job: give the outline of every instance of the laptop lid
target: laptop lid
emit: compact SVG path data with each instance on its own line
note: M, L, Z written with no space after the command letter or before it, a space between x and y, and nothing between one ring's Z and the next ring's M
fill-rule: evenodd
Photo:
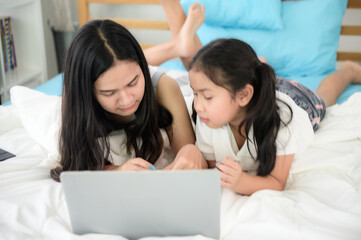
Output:
M220 238L220 199L221 195L220 178L218 171L209 168L209 170L149 171L81 171L63 172L60 176L64 191L72 226L73 232L77 234L96 233L102 233L120 235L127 238L134 239L150 236L183 236L200 234L212 238Z

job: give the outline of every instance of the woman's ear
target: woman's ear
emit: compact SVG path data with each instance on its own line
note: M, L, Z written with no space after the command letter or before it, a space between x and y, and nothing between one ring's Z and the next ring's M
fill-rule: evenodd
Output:
M252 98L253 97L254 89L252 85L248 84L246 84L243 88L236 93L236 99L239 106L243 107L247 105Z

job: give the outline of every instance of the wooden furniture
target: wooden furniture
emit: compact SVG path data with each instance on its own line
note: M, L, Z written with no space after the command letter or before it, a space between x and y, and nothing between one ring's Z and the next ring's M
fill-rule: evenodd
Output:
M343 25L341 29L341 36L357 36L361 38L361 24L359 25L352 25L354 26L347 25ZM361 52L352 52L338 51L337 54L337 59L338 61L351 60L361 62ZM348 0L348 3L347 8L350 9L361 9L361 0Z
M93 3L114 4L137 4L137 5L141 4L160 5L159 0L78 0L78 10L79 28L87 22L94 19L89 12L89 4ZM160 30L169 30L168 24L166 20L156 20L140 19L118 18L108 18L120 24L129 29L137 29ZM150 47L155 44L145 43L141 43L142 48L146 48Z

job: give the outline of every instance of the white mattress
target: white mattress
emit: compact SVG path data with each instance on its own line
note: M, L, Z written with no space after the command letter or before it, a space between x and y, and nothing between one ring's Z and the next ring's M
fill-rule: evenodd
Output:
M222 189L221 220L221 239L361 239L361 91L351 96L344 104L330 107L311 145L304 154L294 161L286 189L282 192L267 190L259 191L249 197L236 194L226 189ZM58 158L57 143L57 134L60 122L60 97L46 95L36 91L22 87L14 87L12 91L12 105L7 107L0 106L0 147L17 155L16 157L0 162L0 239L125 239L120 236L93 234L78 236L72 233L62 186L50 178L49 171L55 165ZM189 107L192 100L191 88L184 82L182 89ZM184 77L185 73L172 72L168 73L177 78ZM199 235L180 238L183 239L208 239ZM178 237L168 237L167 239L178 239ZM153 236L146 239L159 239Z

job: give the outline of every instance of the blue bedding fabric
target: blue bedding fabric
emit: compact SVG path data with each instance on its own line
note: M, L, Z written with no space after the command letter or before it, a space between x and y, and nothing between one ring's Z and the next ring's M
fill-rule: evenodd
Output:
M202 43L206 44L211 41L218 38L236 38L244 41L251 45L259 56L263 56L267 58L269 64L274 68L277 75L298 81L314 91L316 90L318 85L325 76L335 71L336 59L342 20L347 6L347 0L340 0L334 1L326 0L306 0L302 1L285 1L281 2L281 8L280 16L282 20L282 27L279 29L261 29L254 26L240 26L236 28L216 25L207 21L207 14L205 22L200 28L197 33ZM348 99L354 92L361 91L361 86L351 84L338 99L337 103L341 103ZM171 60L160 66L169 69L186 71L179 60ZM248 4L256 5L250 8L253 9L263 8L257 5L266 4L261 1L248 1ZM209 1L206 5L206 11L216 11L214 8L218 9L218 6L212 5L213 1ZM188 7L189 2L194 2L194 0L182 0L182 3L186 2ZM276 15L274 10L271 10L272 16ZM225 17L234 18L234 16L222 15ZM273 22L277 22L276 18Z
M205 0L196 0L206 8L205 16L205 22L208 24L224 27L243 28L271 30L278 30L283 28L281 13L282 6L281 4L281 0L258 0L254 1L250 0L211 0L213 1ZM182 0L181 3L186 14L188 13L188 9L191 4L195 2L195 0Z
M206 6L206 20L197 33L202 43L205 44L217 38L237 38L249 43L255 50L258 55L266 57L269 63L275 70L277 75L298 81L314 91L322 79L329 74L335 71L336 57L342 20L347 4L347 0L315 0L293 1L267 0L251 1L245 0L209 1L197 0ZM57 95L62 95L62 75L60 74L35 89L48 94ZM341 103L348 99L354 92L361 91L361 86L351 84L339 98L337 102ZM180 60L171 60L161 65L161 67L173 70L186 71ZM189 5L196 0L181 0L183 7L186 11ZM244 14L244 8L248 9L251 13ZM260 11L255 13L252 9ZM227 8L232 10L227 12Z
M62 95L63 79L63 74L58 74L58 75L51 79L45 83L35 88L37 90L47 94L52 95L60 96Z

